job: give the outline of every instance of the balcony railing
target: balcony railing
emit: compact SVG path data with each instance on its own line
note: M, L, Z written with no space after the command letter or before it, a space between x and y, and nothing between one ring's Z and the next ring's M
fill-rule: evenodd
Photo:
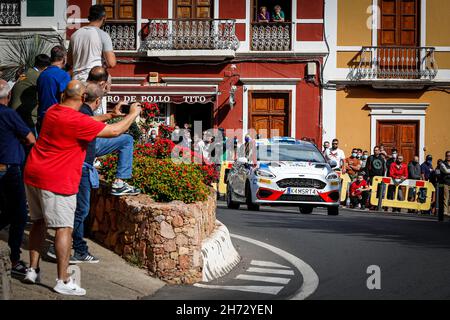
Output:
M351 72L349 76L350 80L365 80L382 79L386 80L393 79L404 80L408 79L417 80L432 80L436 77L438 70L437 64L435 58L435 48L429 47L403 47L394 46L390 47L363 47L359 57L359 63Z
M20 11L21 1L19 0L4 0L0 2L0 26L19 26L21 22L21 18Z
M239 41L235 32L235 20L220 20L216 19L208 20L193 19L189 20L179 19L166 19L162 20L150 20L148 26L148 34L141 46L141 50L231 50L236 51L239 45Z
M292 24L288 22L276 22L274 23L252 23L252 40L251 47L253 51L291 51L291 36Z
M136 23L129 23L119 22L115 23L113 22L109 23L109 21L104 27L104 31L108 33L112 40L114 50L136 50Z

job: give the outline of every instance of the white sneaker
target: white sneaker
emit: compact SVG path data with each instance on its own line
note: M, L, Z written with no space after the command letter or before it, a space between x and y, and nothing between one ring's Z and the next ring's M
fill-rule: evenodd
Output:
M25 277L23 281L31 284L40 283L40 272L39 268L37 269L29 268L26 270L26 274Z
M86 295L86 290L77 285L72 278L69 278L68 282L66 283L65 284L63 280L57 280L57 283L55 287L54 286L54 291L63 295L67 295L82 296Z

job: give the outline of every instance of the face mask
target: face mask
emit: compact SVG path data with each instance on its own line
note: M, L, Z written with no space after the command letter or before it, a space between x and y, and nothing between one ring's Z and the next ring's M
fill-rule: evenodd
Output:
M156 135L151 135L151 137L152 139L156 139Z
M352 157L355 158L358 156L356 153L352 153Z
M250 138L249 137L245 137L245 141L246 143L250 142Z
M392 158L395 159L397 158L397 154L393 153L395 154L392 154Z
M432 160L427 160L427 164L432 165Z
M396 164L401 164L403 162L399 160L395 161L398 163Z
M367 160L368 158L368 156L367 155L363 155L362 158L362 160Z

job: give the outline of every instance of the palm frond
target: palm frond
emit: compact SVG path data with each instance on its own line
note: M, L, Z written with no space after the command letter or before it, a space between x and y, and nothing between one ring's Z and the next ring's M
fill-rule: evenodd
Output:
M50 55L51 48L57 44L57 43L50 41L38 34L25 36L15 39L9 39L1 55L0 68L2 72L2 78L8 81L15 81L19 75L34 65L35 57L40 54L45 54Z

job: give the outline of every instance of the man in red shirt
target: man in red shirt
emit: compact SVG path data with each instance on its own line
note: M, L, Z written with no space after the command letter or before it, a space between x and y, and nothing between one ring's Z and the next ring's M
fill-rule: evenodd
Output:
M391 164L389 170L390 177L392 178L395 185L396 186L400 184L405 180L408 178L408 170L407 166L404 162L403 164L403 159L404 159L402 155L398 155L396 161ZM398 200L403 201L403 192L402 187L399 187L398 192ZM390 196L390 198L394 198L395 190L393 185L388 192L388 196ZM399 212L402 210L400 209L393 208L393 212L397 211Z
M56 229L55 242L58 278L54 290L60 294L73 295L85 295L86 291L73 281L67 273L72 243L72 233L74 222L74 216L77 203L76 197L81 179L82 167L88 144L97 137L109 138L118 136L126 131L141 111L139 103L132 105L129 114L121 121L112 125L107 125L79 112L85 97L85 87L80 81L74 80L69 83L63 95L62 103L49 108L44 119L39 139L31 152L25 167L25 181L31 219L33 224L30 234L30 267L27 271L25 281L31 283L39 282L40 276L39 262L40 256L39 252L44 242L47 228Z
M367 183L364 179L364 175L361 171L357 175L357 179L351 184L350 189L350 199L352 207L353 208L358 207L356 206L360 205L362 210L365 210L366 203L368 198L368 192L370 188Z

